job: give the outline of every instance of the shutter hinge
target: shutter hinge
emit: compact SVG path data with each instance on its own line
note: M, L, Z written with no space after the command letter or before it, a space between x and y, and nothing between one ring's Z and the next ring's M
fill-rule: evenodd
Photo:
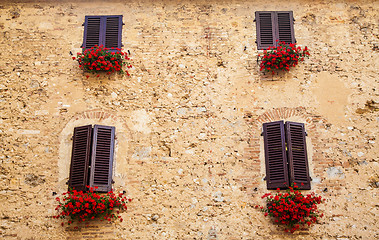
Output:
M72 141L73 140L73 136L71 136L70 140Z
M85 22L81 25L84 26L85 26Z
M254 19L253 22L256 22L256 19Z
M113 184L116 182L113 180L110 182Z
M263 180L267 180L266 175L263 179Z
M308 136L308 134L305 130L305 136Z
M263 136L264 134L264 132L260 132L262 133L259 135Z
M66 185L69 185L69 181L66 181Z
M122 24L123 25L125 25L124 21Z

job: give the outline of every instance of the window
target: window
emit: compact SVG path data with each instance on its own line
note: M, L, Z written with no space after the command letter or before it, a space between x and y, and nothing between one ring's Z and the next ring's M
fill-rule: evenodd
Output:
M293 19L293 11L257 11L255 13L256 17L255 22L256 20L257 41L258 49L265 49L269 47L276 46L278 45L278 42L292 43L296 42L294 34Z
M122 15L116 15L112 16L86 16L84 26L84 38L82 48L87 49L93 47L96 45L100 46L101 45L108 48L121 48L122 46L121 40L122 36Z
M87 125L85 126L77 127L74 129L72 153L69 180L69 187L78 190L86 191L88 185L91 187L98 187L97 191L102 192L107 192L111 190L112 178L115 131L115 127L98 125L93 126L91 125Z
M309 171L306 147L306 133L303 123L276 121L277 122L263 123L263 130L265 154L267 189L274 189L279 188L283 189L296 182L300 189L304 189L308 190L311 188L310 183Z

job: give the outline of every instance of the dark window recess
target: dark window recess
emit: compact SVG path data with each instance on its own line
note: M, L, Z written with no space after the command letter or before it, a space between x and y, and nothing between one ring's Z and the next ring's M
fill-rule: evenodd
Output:
M115 128L109 126L95 125L92 129L92 125L88 125L86 126L76 127L74 130L71 163L69 181L69 188L73 188L79 191L87 191L87 186L94 187L98 187L97 191L102 192L107 192L111 190L112 186L112 177L114 146L115 132Z
M308 163L306 147L306 135L304 125L303 123L276 121L277 122L263 123L263 130L265 154L267 189L275 189L279 188L283 189L288 188L292 183L296 182L300 189L308 190L311 189Z
M284 42L289 44L296 42L294 34L294 29L293 24L294 20L292 11L256 11L255 16L257 37L257 41L258 49L266 49L273 46L278 46L278 42Z
M84 26L84 38L82 48L87 49L93 47L96 45L100 46L101 45L108 48L121 48L122 46L121 40L122 36L122 15L117 15L113 16L86 16ZM110 51L117 51L116 49Z

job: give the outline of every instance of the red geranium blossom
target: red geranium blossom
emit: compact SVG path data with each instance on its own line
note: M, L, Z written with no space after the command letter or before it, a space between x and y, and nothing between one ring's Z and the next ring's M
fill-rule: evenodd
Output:
M300 226L305 227L317 222L318 218L323 216L322 212L320 215L318 210L317 205L324 201L321 196L316 196L313 192L304 196L301 192L297 190L296 182L293 187L291 187L284 193L280 192L280 189L278 189L274 197L271 193L267 193L262 196L262 198L266 198L266 203L267 203L265 208L261 207L261 211L266 213L263 215L273 217L275 222L281 224L285 226L284 231L292 233L300 228ZM254 207L258 209L258 205Z
M263 56L257 55L261 58L260 67L260 71L272 72L273 75L277 70L284 70L289 71L289 68L297 65L299 61L303 61L304 57L308 57L310 54L306 46L303 50L301 47L297 47L296 44L287 44L281 41L277 47L270 47L263 52Z
M62 200L58 197L56 199L58 206L54 209L58 211L58 214L52 217L57 219L59 218L63 219L67 217L69 219L67 223L70 225L74 221L83 222L88 221L95 218L106 219L110 221L113 219L118 219L122 220L121 216L119 216L120 210L126 210L127 208L126 203L132 201L123 196L123 192L117 195L111 191L105 194L99 194L94 191L98 187L93 188L91 187L88 192L72 190L62 194L63 195ZM117 208L117 214L113 213L113 209ZM64 224L62 221L62 227Z
M111 52L109 48L104 47L95 45L93 48L87 49L82 53L78 52L77 54L77 58L73 57L73 59L78 61L80 68L87 72L95 73L104 72L108 74L114 72L118 72L122 74L126 73L129 77L130 73L126 70L123 70L122 66L126 66L128 68L132 67L130 63L129 64L130 59L127 53L120 50L122 49L117 49L117 52Z

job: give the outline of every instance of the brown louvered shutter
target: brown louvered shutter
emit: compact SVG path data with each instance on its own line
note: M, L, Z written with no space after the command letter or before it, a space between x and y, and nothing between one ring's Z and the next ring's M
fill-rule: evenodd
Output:
M289 185L289 181L287 161L285 140L285 136L284 121L275 121L277 122L264 123L263 126L264 143L265 151L266 173L267 188L270 189L283 188L287 188Z
M292 10L287 12L276 12L276 18L277 24L276 35L278 40L279 38L279 42L284 42L288 44L291 43L295 43L294 31L293 20L293 14Z
M101 45L101 17L87 16L85 18L84 31L84 35L83 48L87 49L88 48L94 47L96 45Z
M106 18L106 25L104 45L108 48L121 48L122 25L122 16L110 16Z
M276 42L275 43L276 37L276 33L275 28L276 30L275 12L261 11L259 11L255 13L256 17L256 23L257 41L257 45L258 49L265 49L272 46L275 46Z
M287 149L288 154L289 172L291 184L292 183L296 182L300 189L304 189L308 190L311 189L309 173L309 169L307 156L305 132L304 124L302 123L290 122L286 122L286 136L288 151Z
M114 149L115 132L115 128L109 126L95 125L93 132L92 157L91 162L90 186L93 187L97 186L98 187L97 191L102 192L107 192L111 190L112 186L113 159Z
M88 184L88 175L89 173L88 168L90 159L91 147L92 126L88 125L86 126L76 127L74 130L72 151L70 171L69 184L69 188L75 189L79 191L85 191Z

